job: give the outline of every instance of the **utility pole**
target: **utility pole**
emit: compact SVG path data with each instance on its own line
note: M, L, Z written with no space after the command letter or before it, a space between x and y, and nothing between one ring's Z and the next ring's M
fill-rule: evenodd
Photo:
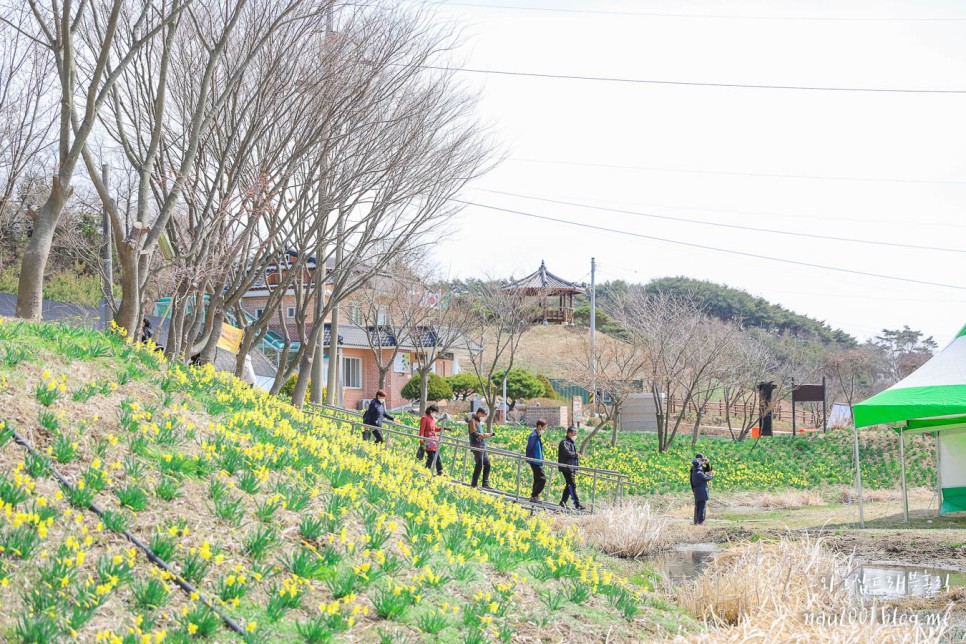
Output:
M109 213L106 204L102 208L102 224L103 236L101 250L102 298L100 316L101 327L105 330L108 328L113 311L113 277L112 254L112 227ZM108 164L102 164L102 180L106 190L110 191L109 172Z
M592 382L591 393L594 405L593 408L596 412L597 405L596 384L596 356L595 352L596 320L596 284L595 280L596 268L596 261L592 256L591 263L590 302L590 344L589 367L591 372Z

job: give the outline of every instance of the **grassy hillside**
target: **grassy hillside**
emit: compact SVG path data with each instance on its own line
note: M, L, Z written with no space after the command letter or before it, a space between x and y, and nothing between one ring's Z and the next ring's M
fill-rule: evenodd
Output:
M327 641L333 637L367 641L434 637L443 642L507 641L513 637L548 637L557 641L610 640L636 641L695 624L679 612L652 598L646 582L620 578L611 559L577 546L573 533L556 533L547 519L530 517L517 506L431 478L409 455L374 446L318 417L308 415L210 368L192 369L167 363L150 350L125 344L119 337L58 325L29 324L0 320L0 605L0 641L59 641L75 635L80 641L153 642L208 638L220 641ZM122 535L125 529L145 542L199 593L186 595ZM209 597L244 630L244 636L230 632L204 601ZM12 439L14 428L38 448L33 456ZM65 475L68 485L57 484L52 468ZM101 518L89 511L92 503L106 511Z

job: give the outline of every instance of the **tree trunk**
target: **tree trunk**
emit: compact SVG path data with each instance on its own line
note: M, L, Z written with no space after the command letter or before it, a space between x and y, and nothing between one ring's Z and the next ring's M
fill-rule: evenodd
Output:
M323 398L323 383L325 379L323 372L324 362L324 338L321 334L316 345L311 369L310 392L310 402L314 404L322 404L326 401Z
M611 440L611 448L616 447L618 438L618 434L620 430L621 412L620 407L616 407L613 413L614 422L613 424Z
M419 371L420 379L420 407L419 412L421 417L424 413L427 406L428 389L429 369L424 369Z
M384 368L379 366L379 374L378 389L385 389L387 376L391 365Z
M326 397L326 404L332 406L337 404L339 397L337 392L341 387L339 370L341 366L339 363L339 306L337 302L332 308L331 313L328 371ZM318 325L323 323L319 320Z
M115 318L116 325L126 329L129 339L135 340L139 331L140 311L140 297L135 297L130 293L138 293L138 278L136 258L132 258L132 254L136 250L126 240L119 245L118 258L121 265L121 274L122 296Z
M45 202L35 214L31 237L24 251L18 284L16 310L16 317L32 320L40 320L42 316L43 278L57 223L63 211L67 196L58 177L54 177L50 194Z
M208 313L212 318L212 324L209 336L200 354L201 358L200 360L201 364L213 363L215 359L217 351L217 345L221 335L221 329L225 316L224 310L220 306L215 310L213 314L210 307Z
M609 415L600 416L600 420L596 427L588 434L580 444L579 453L583 454L590 441L594 438L604 425L609 419Z
M300 409L303 406L310 378L311 368L315 351L304 351L299 364L298 376L292 398L292 404ZM327 391L331 393L333 387L329 387ZM330 354L330 364L332 359Z

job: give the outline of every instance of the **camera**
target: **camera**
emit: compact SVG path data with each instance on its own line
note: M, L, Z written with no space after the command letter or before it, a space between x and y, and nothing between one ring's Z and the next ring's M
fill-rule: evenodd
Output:
M701 466L703 471L705 472L709 472L713 471L713 468L708 458L704 458Z

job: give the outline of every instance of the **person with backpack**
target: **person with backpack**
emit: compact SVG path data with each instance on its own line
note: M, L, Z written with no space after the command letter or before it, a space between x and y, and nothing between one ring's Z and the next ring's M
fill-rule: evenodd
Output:
M394 417L387 413L385 406L386 394L384 390L378 390L375 396L370 403L363 417L363 424L368 426L363 433L363 438L368 441L371 435L375 440L376 444L384 443L384 439L380 430L383 419L387 419L390 421L395 421Z
M495 436L494 432L484 432L481 424L483 419L487 416L488 412L484 407L479 407L467 420L471 450L475 461L471 484L471 487L476 488L479 482L480 475L482 472L482 488L486 490L494 490L489 484L489 476L491 468L490 460L486 450L486 439Z
M709 497L708 482L712 480L714 476L714 472L709 460L699 453L692 462L690 473L690 482L695 502L694 515L694 525L701 525L705 522L706 506Z
M443 471L443 467L439 454L439 440L441 429L437 426L434 414L439 412L438 406L434 404L427 406L424 416L421 418L419 429L420 442L423 447L426 459L425 464L431 474L435 466L437 476L442 475Z
M533 475L533 479L530 502L535 503L540 502L540 495L544 489L546 484L546 477L543 466L544 462L544 455L543 444L541 436L545 431L547 427L547 420L540 419L536 422L534 431L529 435L526 451L527 461L531 468Z
M575 476L576 472L575 468L579 465L579 454L574 441L577 435L577 427L571 426L567 429L565 438L561 440L558 446L558 468L565 480L565 486L560 504L561 507L566 509L568 500L572 496L576 510L584 510L586 506L582 506L577 495Z

